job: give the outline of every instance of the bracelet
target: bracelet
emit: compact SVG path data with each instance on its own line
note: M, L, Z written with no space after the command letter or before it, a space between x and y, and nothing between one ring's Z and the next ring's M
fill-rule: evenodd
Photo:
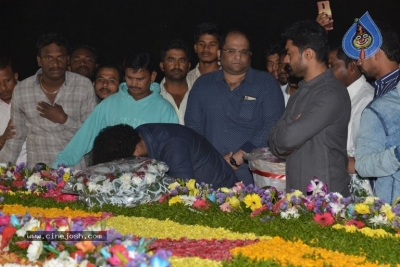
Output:
M232 157L230 157L230 164L234 166L239 168L240 167L237 163L235 159Z

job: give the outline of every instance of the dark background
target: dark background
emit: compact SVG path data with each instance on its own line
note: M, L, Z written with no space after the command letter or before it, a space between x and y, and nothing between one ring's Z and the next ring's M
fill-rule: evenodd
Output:
M316 0L250 0L246 1L226 0L134 0L127 1L119 0L109 1L99 0L0 0L0 54L10 56L16 63L21 80L34 74L38 68L36 61L36 41L41 34L49 32L58 32L64 35L72 45L78 43L86 43L98 49L100 63L111 62L122 62L123 58L132 50L149 50L159 62L159 51L167 39L181 38L187 41L193 47L193 33L197 25L203 22L216 22L223 31L232 28L240 28L247 34L252 44L252 67L264 70L264 51L268 44L279 40L280 34L286 27L296 21L304 19L315 19L318 14ZM340 40L356 17L361 17L367 10L374 20L382 20L391 24L399 34L400 23L399 0L330 0L334 23L334 30L329 33L330 40ZM192 68L197 62L197 55L192 55ZM157 80L162 78L161 72Z

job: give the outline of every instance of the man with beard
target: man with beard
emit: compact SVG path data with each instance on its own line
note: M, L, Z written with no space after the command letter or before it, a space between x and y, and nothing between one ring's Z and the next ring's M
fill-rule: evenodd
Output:
M174 108L178 116L180 124L184 125L184 118L189 92L192 86L187 79L187 74L190 68L190 52L187 44L182 40L172 40L166 44L161 53L161 61L159 65L161 70L164 72L165 76L160 84L161 90L161 94L165 99L169 101Z
M178 119L175 111L169 102L160 95L160 88L158 84L154 82L157 74L149 52L137 52L130 55L124 60L125 78L126 82L120 84L118 92L108 97L99 104L93 111L79 130L68 144L63 151L59 153L52 167L56 168L61 164L68 166L75 166L81 159L86 154L92 150L94 140L102 128L119 124L127 124L134 127L147 123L178 123Z
M68 55L68 43L61 35L54 33L41 35L37 43L37 61L40 68L36 74L22 81L15 86L11 103L11 118L16 131L16 136L7 141L0 153L0 162L8 162L15 163L23 145L26 139L27 159L28 165L32 166L37 163L44 163L50 165L55 159L57 155L71 139L96 105L96 99L93 86L89 80L82 76L67 71ZM76 162L80 168L85 166L84 161Z
M187 74L187 78L188 82L192 85L200 75L214 71L218 70L221 68L218 62L218 55L220 39L220 31L216 24L208 22L198 25L194 34L194 50L198 57L199 62L194 69Z
M290 97L285 111L283 115L269 133L269 144L271 152L281 158L286 158L286 180L288 193L292 189L298 189L304 192L312 179L316 178L327 184L330 191L340 193L345 196L349 194L348 184L350 179L347 173L347 155L346 151L347 131L351 108L350 99L345 86L333 76L332 70L328 69L328 53L329 49L326 30L314 20L296 22L283 33L283 37L286 41L286 52L285 63L289 64L294 74L303 78L296 93Z
M93 84L95 89L95 92L99 100L99 102L103 100L107 97L117 92L120 84L122 82L123 76L121 68L119 66L112 64L103 64L97 68L94 72L94 80Z
M359 130L356 138L355 159L355 166L356 170L361 177L376 177L373 190L375 195L385 202L390 204L394 202L400 194L400 82L398 64L400 57L400 44L399 37L395 30L388 24L381 22L376 22L377 29L375 32L373 27L369 28L371 43L382 44L374 49L364 49L364 58L360 58L360 51L354 50L355 53L350 53L348 48L354 44L354 41L346 35L343 40L343 49L349 57L358 60L357 64L362 68L362 72L369 77L374 77L376 80L373 85L375 89L374 99L367 106L362 113L360 123ZM369 17L371 21L370 15L359 18L362 20Z
M68 69L72 72L77 73L90 79L93 79L93 73L96 67L98 66L97 61L98 56L96 50L92 47L87 45L81 44L80 45L74 46L71 50L69 54L70 62Z
M254 148L267 146L268 140L268 132L282 114L284 110L284 103L282 94L276 81L271 75L266 72L256 70L250 67L251 57L250 43L247 37L243 32L236 30L230 30L221 40L219 53L222 69L200 76L195 83L190 93L185 118L185 125L193 129L208 139L215 148L221 153L236 172L236 176L246 184L253 183L253 178L248 166L244 161L243 156L244 152L250 152Z

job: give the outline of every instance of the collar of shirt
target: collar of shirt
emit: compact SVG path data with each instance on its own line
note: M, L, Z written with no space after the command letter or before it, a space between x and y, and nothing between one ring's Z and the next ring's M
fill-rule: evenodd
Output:
M299 87L313 88L313 85L320 83L320 81L332 76L333 76L333 72L331 68L328 68L327 70L310 80L311 81L306 82L304 79L299 82Z
M394 89L395 89L396 86L400 79L400 71L399 69L395 69L395 70L387 74L381 78L375 81L374 86L375 90L375 94L374 98L380 97L382 95Z
M43 72L42 68L40 68L36 73L36 80L35 78L36 85L38 85L39 87L40 83L39 74L42 74ZM70 73L72 72L66 71L65 74L65 79L64 83L67 87L68 83L68 81L72 80L71 79L71 75Z

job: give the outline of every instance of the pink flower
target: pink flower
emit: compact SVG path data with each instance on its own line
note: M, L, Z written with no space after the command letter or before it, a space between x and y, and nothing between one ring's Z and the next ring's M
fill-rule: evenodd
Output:
M321 226L325 226L332 225L334 223L334 219L330 212L326 212L321 215L322 214L316 214L314 217L314 221L321 225Z
M353 225L355 226L359 229L363 228L366 225L362 222L357 220L350 220L346 222L345 221L344 225L349 226Z
M200 209L205 209L203 210L209 209L209 205L206 200L202 199L196 199L194 203L193 202L193 207Z
M252 218L256 216L257 215L261 214L263 211L267 210L267 206L265 205L263 205L259 208L254 210L251 214L251 216Z
M10 218L8 215L4 215L6 216L1 216L0 219L0 226L5 226L9 224Z
M223 204L219 206L222 211L227 212L231 212L231 207L229 203L230 202L227 202L223 203Z
M58 189L59 188L63 188L65 184L65 181L61 181L61 182L57 184Z
M57 201L64 202L68 202L77 200L77 196L76 195L66 194L62 194L56 198Z

